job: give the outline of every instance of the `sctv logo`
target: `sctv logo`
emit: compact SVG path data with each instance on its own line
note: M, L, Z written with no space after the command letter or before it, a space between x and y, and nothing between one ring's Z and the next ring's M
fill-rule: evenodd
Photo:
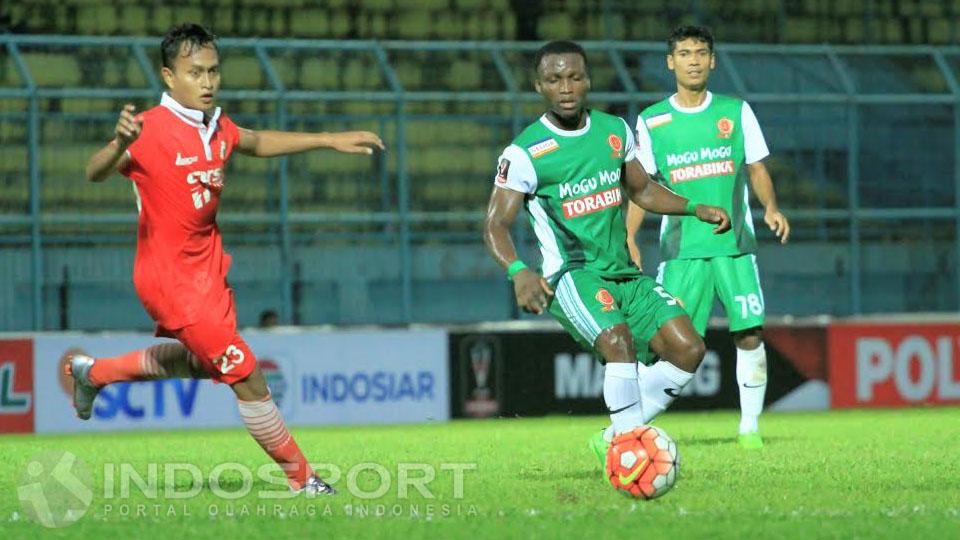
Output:
M94 406L93 415L96 419L107 420L118 418L141 419L152 418L157 419L175 415L184 418L191 416L197 399L199 380L170 379L145 382L111 384L101 389Z

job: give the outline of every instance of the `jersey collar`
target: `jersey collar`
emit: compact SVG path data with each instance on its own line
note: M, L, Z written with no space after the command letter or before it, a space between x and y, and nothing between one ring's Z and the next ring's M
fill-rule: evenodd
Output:
M564 130L556 126L548 120L546 114L543 114L540 118L540 122L551 131L559 136L570 137L576 137L585 134L590 129L591 123L591 119L589 111L585 111L587 115L586 121L584 127L576 130Z
M218 119L221 113L221 107L216 107L207 126L203 123L204 115L203 111L187 108L183 106L168 94L164 92L161 98L161 105L169 109L182 120L194 127L201 129L209 127L211 132L216 129Z
M713 93L707 90L705 100L699 105L695 107L683 107L679 105L676 99L677 94L672 95L669 99L670 105L679 112L686 113L698 113L707 109L712 101Z

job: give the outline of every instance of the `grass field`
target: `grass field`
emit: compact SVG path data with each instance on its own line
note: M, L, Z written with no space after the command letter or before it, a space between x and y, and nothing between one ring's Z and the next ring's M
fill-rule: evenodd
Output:
M313 461L334 463L342 472L338 497L280 500L259 498L256 492L273 488L254 473L251 493L233 501L217 495L222 491L235 492L245 487L237 469L219 475L219 490L205 480L198 494L182 500L163 496L164 463L191 463L207 477L222 462L236 462L255 469L267 459L243 430L59 436L0 436L0 538L207 538L598 538L607 534L627 538L960 538L960 408L921 409L766 415L763 422L768 446L759 452L740 451L730 435L737 422L734 413L668 414L657 423L676 439L684 460L676 488L661 499L642 503L618 494L601 480L599 468L586 446L586 436L606 423L600 417L562 417L461 422L415 426L297 429L293 432ZM34 455L51 450L74 453L87 465L93 479L93 500L84 516L69 526L45 530L26 517L18 499L18 484ZM118 463L128 463L145 477L152 462L158 464L161 487L157 498L149 498L136 487L124 498ZM412 478L435 472L435 480L421 485L430 499L411 486L404 495L398 491L400 463ZM370 499L363 495L386 485L371 464L349 483L349 469L361 463L378 463L390 478L387 493ZM462 496L458 498L451 471L440 466L476 466L462 471ZM193 484L189 474L174 474L178 491L187 491ZM113 470L113 493L105 492L106 469Z

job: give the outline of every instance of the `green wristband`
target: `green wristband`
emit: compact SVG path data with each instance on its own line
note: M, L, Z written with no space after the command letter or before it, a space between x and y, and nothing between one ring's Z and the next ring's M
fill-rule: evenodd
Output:
M519 272L527 267L522 260L518 259L509 266L507 270L508 279L512 280L515 275Z
M688 200L688 202L685 209L688 216L689 215L696 215L696 211L697 203L693 202L692 200Z

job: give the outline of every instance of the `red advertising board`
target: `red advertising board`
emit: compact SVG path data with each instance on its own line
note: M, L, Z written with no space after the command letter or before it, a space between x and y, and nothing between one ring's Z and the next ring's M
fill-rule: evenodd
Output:
M883 407L922 404L960 404L960 323L914 324L842 323L831 325L828 331L829 376L832 407Z
M16 340L0 340L0 433L14 433L33 432L34 428L33 356L33 341L29 339L18 339Z

